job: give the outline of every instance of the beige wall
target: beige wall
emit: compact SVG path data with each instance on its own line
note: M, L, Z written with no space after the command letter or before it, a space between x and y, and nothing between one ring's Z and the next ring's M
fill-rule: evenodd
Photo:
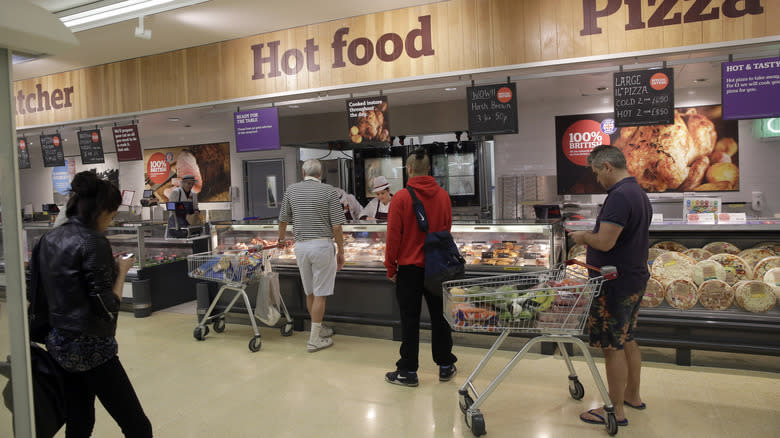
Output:
M740 0L712 1L702 13L714 19L705 20L692 9L707 2L658 0L653 7L640 0L641 9L634 9L618 0L451 0L442 2L306 26L47 76L14 82L14 94L23 93L16 119L19 128L189 105L369 82L536 62L654 50L780 35L780 1ZM280 75L269 78L270 64L261 62L263 78L259 78L255 53L261 58L271 56L270 46L276 46ZM667 15L658 15L661 5L673 5ZM381 59L377 47L380 40L384 41ZM369 61L364 48L370 47L373 55ZM287 52L287 74L281 65ZM55 95L64 97L57 100L57 109L51 100Z

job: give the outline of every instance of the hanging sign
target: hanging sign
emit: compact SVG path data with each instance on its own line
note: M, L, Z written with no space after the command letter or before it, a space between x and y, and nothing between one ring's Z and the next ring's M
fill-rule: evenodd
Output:
M641 71L619 72L614 73L613 85L615 126L619 127L653 125L665 125L674 123L674 87L673 82L674 72L672 68L664 68Z
M63 166L65 165L65 161L62 143L62 137L58 134L51 135L41 135L40 140L44 163L44 167L50 167Z
M472 136L477 135L510 134L518 132L518 115L517 110L516 87L515 83L471 87L467 88L468 120L469 131Z
M780 116L780 67L780 57L722 63L722 88L723 120L729 120L767 118Z
M18 163L19 169L26 169L31 168L28 146L27 141L25 137L18 137Z
M82 164L95 164L104 163L104 154L102 142L101 132L98 128L93 130L81 131L77 132Z
M272 107L234 113L234 121L236 144L236 152L242 152L261 150L273 150L280 149L279 125L278 108Z
M387 96L376 96L347 100L346 105L348 116L348 124L349 128L348 137L352 143L379 142L389 142L390 138L389 125L389 114Z
M142 160L143 158L139 137L137 125L127 125L129 126L113 127L112 129L117 153L118 161L129 161Z

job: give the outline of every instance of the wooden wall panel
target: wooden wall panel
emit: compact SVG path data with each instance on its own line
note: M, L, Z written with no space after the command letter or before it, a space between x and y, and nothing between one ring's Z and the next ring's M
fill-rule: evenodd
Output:
M201 104L321 88L536 62L654 50L780 35L780 1L762 2L764 13L736 18L724 17L720 8L719 19L648 28L651 17L662 3L642 1L622 2L616 13L596 19L601 34L580 35L585 25L582 0L449 0L426 5L321 23L63 73L14 82L14 93L35 94L37 85L50 92L65 87L74 87L72 107L17 115L17 124L21 127L111 116L191 104ZM410 31L419 29L421 16L430 16L431 43L435 54L411 59L405 49L393 62L381 61L377 54L377 42L382 35L395 32L404 42ZM261 56L270 56L269 42L279 41L276 63L282 63L285 50L298 49L304 58L299 73L269 77L270 64L262 64L263 78L251 79L255 72L253 45L264 44ZM358 38L368 38L372 51L371 61L362 66L349 62L349 45ZM344 47L339 47L346 65L334 69L334 34L342 27L348 27ZM314 56L320 70L310 72L306 64L305 46L309 38L319 47ZM629 5L640 7L642 28L627 31ZM682 18L694 2L678 1L664 20L679 12ZM597 0L597 9L605 8L607 0ZM713 2L705 14L717 5Z

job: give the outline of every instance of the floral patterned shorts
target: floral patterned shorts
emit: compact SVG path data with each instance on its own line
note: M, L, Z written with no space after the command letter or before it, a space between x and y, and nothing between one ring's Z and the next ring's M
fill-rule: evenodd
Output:
M592 347L615 350L622 350L626 342L634 341L633 332L637 324L637 316L644 293L644 288L638 292L630 295L618 295L602 289L602 294L594 298L591 308L588 322L589 334L589 342Z

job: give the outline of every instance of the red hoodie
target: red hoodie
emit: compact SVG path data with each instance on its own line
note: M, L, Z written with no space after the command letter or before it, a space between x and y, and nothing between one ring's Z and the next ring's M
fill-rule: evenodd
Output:
M421 267L425 266L424 248L425 233L420 230L415 217L411 195L405 188L396 193L393 197L389 208L388 219L385 256L385 266L387 270L387 276L391 278L396 275L398 266L413 265ZM429 226L429 232L446 231L451 230L452 220L451 202L448 193L440 187L432 176L419 176L408 179L407 187L412 187L417 197L423 203Z

